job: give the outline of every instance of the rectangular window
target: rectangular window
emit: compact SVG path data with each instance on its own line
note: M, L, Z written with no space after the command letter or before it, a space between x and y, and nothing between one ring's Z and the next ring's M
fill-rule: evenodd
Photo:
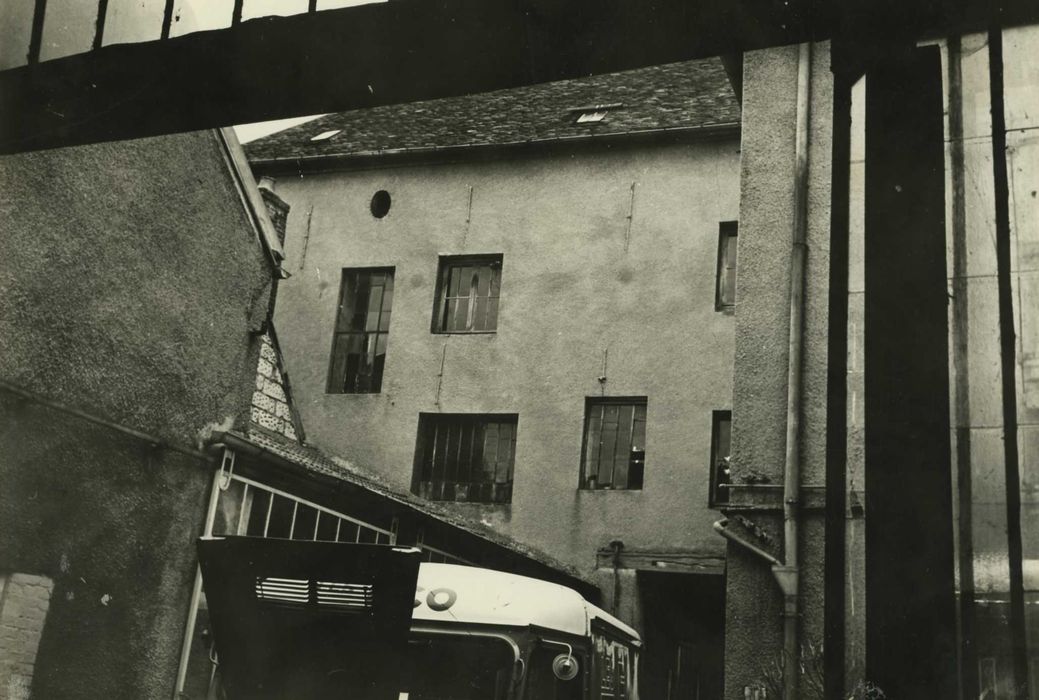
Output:
M419 418L418 433L415 456L413 492L430 500L511 504L516 437L518 418L517 414L456 414L422 413Z
M737 237L738 231L738 223L733 221L720 223L716 291L716 310L731 311L735 308L736 296Z
M501 274L503 258L501 254L474 256L441 256L440 262L436 300L432 332L437 333L470 333L495 332L497 327Z
M728 503L729 497L729 485L731 481L730 466L731 444L731 410L715 410L712 415L712 428L710 474L711 482L709 501L710 506Z
M327 390L328 393L380 393L384 369L392 307L394 268L350 268L342 270L342 279Z
M643 397L625 398L587 398L586 405L582 466L581 487L585 489L641 489L643 485L645 458L647 398Z

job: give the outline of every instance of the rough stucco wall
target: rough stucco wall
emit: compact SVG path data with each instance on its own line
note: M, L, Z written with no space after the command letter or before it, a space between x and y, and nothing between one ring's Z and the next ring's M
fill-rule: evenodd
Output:
M195 562L194 541L201 532L210 471L193 458L162 450L149 454L148 446L135 439L0 393L0 481L5 485L0 504L0 566L6 570L44 575L54 580L54 589L46 618L32 682L33 698L168 698L172 691Z
M588 572L595 566L595 551L620 538L628 549L643 547L697 548L720 554L724 547L709 525L718 516L707 508L711 410L730 407L734 319L713 309L719 222L737 219L737 144L727 141L529 156L506 161L405 167L346 173L283 177L275 191L297 211L314 213L289 220L287 268L295 275L280 285L276 321L294 396L312 443L376 470L402 488L410 488L419 411L434 411L440 365L446 347L439 411L448 412L515 412L519 417L512 506L457 505L459 509ZM395 266L395 296L382 394L332 395L325 393L341 267ZM599 396L604 350L608 348L606 395L648 397L647 464L643 491L578 491L585 396ZM501 312L496 335L446 336L429 333L439 254L503 253ZM377 189L389 190L394 204L385 219L373 219L367 205ZM632 181L637 182L628 251L625 246ZM469 185L474 185L471 216L468 211Z
M44 395L181 444L194 444L200 427L238 415L248 403L258 351L248 332L260 326L266 312L270 275L212 131L32 153L0 158L0 217L4 222L4 255L0 265L0 378Z
M271 274L212 132L17 155L0 159L4 253L0 266L0 378L52 399L182 446L194 446L204 428L247 414L258 360L258 341L249 335L266 316ZM195 562L193 541L200 533L211 470L208 462L165 450L0 391L0 570L45 575L56 582L35 665L34 698L168 698L172 691Z
M782 484L785 447L789 321L789 267L794 210L794 162L798 47L792 46L747 53L744 58L744 79L740 218L739 301L736 318L732 472L736 483L750 474L763 475L774 484ZM832 80L826 43L814 46L812 67L806 284L805 288L801 464L803 485L824 485L825 476L826 383ZM761 681L763 665L779 657L781 649L781 597L767 565L729 547L728 558L726 660L726 698L744 698L744 687ZM801 532L802 633L815 641L821 640L823 605L823 530L821 513L806 513ZM776 555L781 555L782 529L781 513L754 514L751 519L772 536Z

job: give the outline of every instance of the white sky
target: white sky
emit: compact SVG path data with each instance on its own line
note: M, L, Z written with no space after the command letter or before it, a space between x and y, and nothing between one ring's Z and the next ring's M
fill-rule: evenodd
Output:
M45 61L90 51L96 28L97 0L52 0L47 4L40 51L40 60ZM167 0L108 0L103 45L158 40L160 35ZM0 71L26 64L37 0L0 0ZM226 28L231 24L235 0L175 0L170 35L174 37L198 31ZM308 0L243 0L243 21L274 15L285 16L308 12ZM316 7L318 11L382 2L387 0L317 0Z
M324 115L310 115L312 116L299 117L240 125L236 125L234 128L240 142L244 144L264 136L317 118Z

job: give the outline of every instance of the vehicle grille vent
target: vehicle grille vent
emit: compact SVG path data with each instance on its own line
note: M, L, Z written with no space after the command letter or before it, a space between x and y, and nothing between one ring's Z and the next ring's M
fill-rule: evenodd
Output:
M370 613L373 606L373 584L349 583L273 577L257 577L255 591L257 599L266 603L290 606L314 606L354 613Z

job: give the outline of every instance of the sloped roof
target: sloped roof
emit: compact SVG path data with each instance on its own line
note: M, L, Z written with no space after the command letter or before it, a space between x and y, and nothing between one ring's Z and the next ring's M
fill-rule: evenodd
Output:
M573 567L532 546L522 543L475 520L460 515L439 503L423 499L411 493L394 488L376 474L344 459L329 456L314 446L305 445L259 426L251 426L246 430L221 433L213 437L214 441L242 442L303 469L349 483L455 528L465 531L482 539L527 558L592 587L596 586Z
M333 114L278 132L244 145L252 163L320 157L372 155L481 146L497 146L591 138L612 135L739 125L740 107L720 60L711 58L458 97L379 107ZM607 113L601 121L577 122L579 116L598 107ZM327 139L312 141L313 136L332 131L339 132Z

